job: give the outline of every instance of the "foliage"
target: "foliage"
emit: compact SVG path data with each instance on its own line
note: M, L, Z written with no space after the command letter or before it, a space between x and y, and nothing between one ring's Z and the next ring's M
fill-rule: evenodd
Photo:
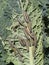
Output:
M38 65L43 65L44 62L44 65L48 65L49 63L49 52L48 54L49 46L49 0L37 0L39 1L35 0L37 1L33 0L29 0L29 2L26 1L28 0L22 0L21 4L20 1L21 0L0 0L0 38L1 36L0 43L0 60L1 58L0 63L2 65L6 65L11 62L15 65L29 65L29 55L27 51L26 52L26 47L21 46L21 44L19 42L17 37L20 36L24 37L25 39L25 36L23 30L22 31L23 27L21 26L20 26L17 20L18 16L19 17L21 22L25 24L23 18L22 11L23 13L22 9L26 10L31 20L32 24L32 29L36 35L37 37L37 43L38 41L37 48L35 54L35 64ZM16 57L14 53L14 52L10 46L10 43L6 40L9 39L13 41L14 41L14 46L19 49L24 56L25 57L20 57L18 53L17 52ZM14 27L17 26L18 26L18 28ZM44 47L44 51L43 53L43 49ZM44 54L44 58L43 60L43 56ZM23 62L21 61L24 60ZM23 9L22 7L23 5Z

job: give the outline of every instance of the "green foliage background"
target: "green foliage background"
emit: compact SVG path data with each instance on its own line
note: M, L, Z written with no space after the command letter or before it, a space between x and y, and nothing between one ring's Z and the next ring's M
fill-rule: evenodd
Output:
M21 26L17 29L16 29L15 33L12 28L11 30L12 25L14 27L16 25L18 25L17 17L20 17L23 22L22 9L19 4L20 0L0 0L0 65L6 65L11 62L15 65L29 65L29 53L27 53L27 50L26 52L25 47L22 47L19 42L17 38L17 34L19 36L25 37L24 34L23 30L22 32L22 27ZM28 4L26 0L22 0L22 2L21 2L24 6L23 5L24 10L26 10L29 15L30 18L32 22L32 30L36 33L37 37L38 44L35 54L35 64L38 65L49 65L49 50L48 52L49 48L49 0L29 0L29 2ZM16 40L15 45L15 47L19 48L22 53L22 54L25 56L21 59L24 60L24 63L20 61L22 60L19 59L19 55L16 55L15 57L14 52L11 52L12 49L11 48L9 42L6 41L7 38L10 38L12 40Z

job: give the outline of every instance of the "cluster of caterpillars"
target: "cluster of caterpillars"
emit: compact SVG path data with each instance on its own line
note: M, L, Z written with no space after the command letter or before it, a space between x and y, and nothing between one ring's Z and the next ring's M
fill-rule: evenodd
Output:
M37 38L35 34L32 30L32 23L29 17L29 16L25 10L23 13L23 15L24 19L27 25L22 24L20 20L18 18L19 25L23 26L24 28L24 32L26 39L22 38L23 37L18 37L20 43L24 48L26 45L27 51L29 51L29 47L34 46L35 46L36 49L37 45ZM20 56L23 56L18 48L15 48L13 44L11 42L10 45L16 56L16 50L17 52Z

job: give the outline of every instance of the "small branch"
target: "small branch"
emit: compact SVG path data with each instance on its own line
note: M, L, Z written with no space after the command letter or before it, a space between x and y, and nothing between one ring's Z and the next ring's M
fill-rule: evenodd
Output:
M32 47L29 47L29 54L30 58L29 56L30 60L30 65L35 65L34 60L34 53L35 49L34 51L35 47L34 46L30 46Z

